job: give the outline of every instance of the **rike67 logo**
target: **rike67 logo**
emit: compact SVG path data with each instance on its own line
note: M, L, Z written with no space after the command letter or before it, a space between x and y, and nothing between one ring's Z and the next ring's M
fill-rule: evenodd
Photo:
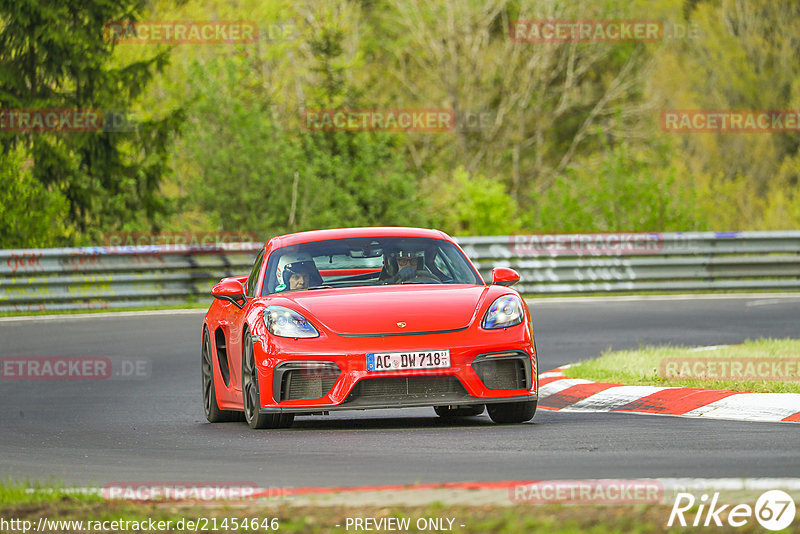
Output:
M772 531L782 530L791 525L795 518L796 510L795 504L791 496L782 490L771 490L763 493L757 500L754 507L748 504L719 504L719 492L714 493L709 501L709 494L703 494L698 501L691 493L678 493L667 523L668 528L676 524L685 527L690 525L696 527L723 526L740 527L745 525L754 518L765 529ZM695 514L692 522L691 514Z

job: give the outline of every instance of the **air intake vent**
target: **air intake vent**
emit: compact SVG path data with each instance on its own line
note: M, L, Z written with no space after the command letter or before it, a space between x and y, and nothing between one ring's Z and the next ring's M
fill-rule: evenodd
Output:
M514 356L510 357L484 358L474 361L473 368L487 388L494 390L528 389L528 381L527 377L529 374L526 370L525 362L526 360L519 356Z
M215 338L219 367L223 380L226 386L230 386L230 375L227 355L226 342L225 336L222 328L218 327L215 331Z
M304 400L319 399L325 397L333 387L340 373L340 369L335 364L314 362L288 362L278 366L275 370L273 388L275 397L278 402L290 400Z
M283 377L284 385L281 390L285 397L280 400L294 400L317 399L325 397L334 385L336 378L332 377L306 376L308 375L299 369L285 373Z
M466 395L466 391L458 380L453 377L419 377L409 378L395 377L393 378L377 378L363 380L357 384L354 392L355 396L370 398L397 398L402 397L418 399L425 399L441 397L448 397L454 394L462 394Z

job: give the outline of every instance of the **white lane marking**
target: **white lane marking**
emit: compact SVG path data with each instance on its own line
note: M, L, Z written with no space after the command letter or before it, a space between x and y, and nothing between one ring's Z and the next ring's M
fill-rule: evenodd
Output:
M800 299L800 294L784 293L773 294L767 293L743 294L691 294L669 295L618 296L572 297L552 297L533 298L529 297L525 299L528 304L545 304L609 302L664 301L734 299L746 300L751 299L761 299L746 304L755 306L770 303L777 299ZM43 315L0 317L0 322L61 320L95 318L110 318L122 316L134 316L203 313L207 309L178 309L174 310L151 310L120 312L86 313Z
M0 323L8 322L33 321L55 321L87 319L121 318L130 317L148 316L179 315L205 314L208 309L176 309L172 310L152 310L113 312L64 314L48 315L22 316L0 317Z
M564 374L560 371L547 371L549 372L541 373L539 374L539 378L540 380L546 378L561 376Z
M683 491L724 490L729 490L733 491L742 490L769 490L773 489L796 490L800 490L800 478L665 478L660 480L666 489L675 489Z
M643 295L639 296L633 295L624 296L562 297L551 297L533 298L529 297L525 299L529 305L544 304L581 303L604 302L627 302L650 301L708 300L743 300L758 299L762 301L781 299L793 299L800 300L800 293L781 293L773 294L769 293L755 294L744 293L740 294L691 294L669 295Z
M563 379L561 380L554 381L540 387L539 392L539 399L540 401L545 397L558 393L563 390L575 385L591 383L591 381L582 379Z
M603 390L562 409L562 411L608 411L616 409L624 405L656 392L666 389L676 389L671 388L648 386L626 386L616 386Z
M749 421L770 421L777 422L800 411L800 394L792 393L743 393L724 398L686 413L685 416L719 419L733 419Z
M702 346L689 349L688 348L688 352L700 352L718 350L718 349L730 347L732 345L715 345L711 346Z

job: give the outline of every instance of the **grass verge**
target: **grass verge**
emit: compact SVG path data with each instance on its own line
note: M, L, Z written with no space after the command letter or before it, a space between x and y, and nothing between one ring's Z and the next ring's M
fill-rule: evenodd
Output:
M565 376L601 382L631 385L674 386L762 393L800 393L800 340L788 339L763 339L755 341L749 340L740 345L712 347L643 347L638 350L606 351L598 358L573 365L565 371Z
M170 521L170 527L161 532L196 532L186 527L187 521L197 521L200 525L199 531L281 532L286 534L343 533L365 530L346 527L348 518L369 518L377 522L384 518L407 519L409 528L397 531L408 532L436 532L445 530L462 534L525 534L544 531L551 534L614 533L648 533L664 531L672 507L668 505L566 505L558 504L499 506L495 505L473 506L449 506L437 503L422 507L396 507L389 504L381 507L298 507L284 506L270 508L259 505L187 505L171 503L145 504L85 501L63 496L60 500L0 508L1 517L27 521L35 528L41 518L45 518L54 527L53 521L80 521L84 523L61 524L63 531L98 531L87 529L87 522L121 522L117 525L106 524L115 532L151 531L146 522ZM758 532L758 523L752 521L742 528L717 530L743 533ZM255 527L240 528L244 520ZM131 522L142 522L141 528L135 529ZM432 523L443 528L431 528ZM233 527L234 518L238 525Z
M0 482L0 510L18 507L40 506L50 503L64 501L76 504L82 502L97 502L102 501L101 496L78 493L65 487L63 483L47 484L36 482L16 482L8 479Z
M345 495L346 500L327 504L315 503L301 496L299 501L265 498L240 501L139 502L120 500L105 500L99 496L77 494L64 487L8 481L0 484L0 532L225 532L340 533L372 531L387 532L452 532L462 534L502 533L507 534L542 532L557 534L601 533L644 533L687 530L667 527L676 502L677 489L666 489L657 501L646 504L621 501L613 504L584 501L561 503L514 502L505 490L496 495L490 491L476 504L447 505L432 497L430 502L420 506L392 505L393 492L380 492L365 497L370 503L361 501L363 494ZM755 504L761 491L721 490L719 503L731 505L736 503ZM726 513L721 513L722 526L712 528L716 532L750 533L764 531L752 516L740 527L730 527ZM703 508L695 505L685 510L685 521L690 525L704 519ZM787 531L800 532L800 526L794 520ZM800 495L793 491L790 497L799 503Z

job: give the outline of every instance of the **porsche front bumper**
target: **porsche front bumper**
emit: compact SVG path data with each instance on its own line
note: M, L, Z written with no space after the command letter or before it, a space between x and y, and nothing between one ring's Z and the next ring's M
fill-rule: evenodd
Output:
M392 337L368 337L358 338L330 335L323 338L295 340L264 335L254 347L258 371L262 413L315 413L342 410L435 406L456 406L538 400L538 373L536 355L525 327L490 332L472 331ZM445 369L367 371L366 354L373 352L421 351L447 348L450 352L450 367Z

